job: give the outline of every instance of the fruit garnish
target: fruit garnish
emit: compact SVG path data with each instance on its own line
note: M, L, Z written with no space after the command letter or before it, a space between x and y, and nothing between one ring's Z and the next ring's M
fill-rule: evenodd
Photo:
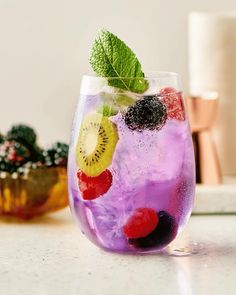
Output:
M156 227L150 234L145 237L136 239L134 238L129 239L128 242L132 245L138 248L144 248L157 247L166 245L172 241L176 236L177 234L178 228L175 218L165 211L161 210L158 214L159 221Z
M91 52L90 63L94 71L98 76L105 77L110 77L111 79L108 78L108 84L111 86L130 91L138 93L143 93L148 87L148 82L144 79L144 74L141 69L141 65L136 56L130 48L122 41L116 36L110 32L106 30L102 30L98 35L94 42ZM128 79L130 78L139 78L137 79Z
M182 97L181 92L178 92L175 88L169 87L165 87L160 90L160 94L162 98L163 103L165 104L167 108L167 112L168 118L183 121L185 120L185 114Z
M127 238L133 238L131 239L141 238L146 236L152 232L156 227L158 224L158 219L159 219L157 214L154 209L148 208L140 208L135 211L132 216L130 216L127 222L123 227L124 234L125 234Z
M77 175L78 179L79 188L81 192L82 196L84 200L92 200L97 198L104 194L108 191L112 184L112 176L111 171L107 169L99 175L95 177L91 177L86 175L86 174L81 171L78 171Z
M77 163L80 169L88 176L95 177L102 173L111 163L116 144L118 140L118 134L116 125L106 117L97 113L96 113L86 116L82 123L78 140L76 147L76 155Z
M113 116L117 114L119 110L114 106L111 105L113 104L104 104L99 110L98 108L98 112L102 114L103 116L108 117Z
M165 105L161 102L157 96L145 96L145 97L137 101L134 105L129 107L124 117L125 123L129 129L134 130L141 131L144 129L155 130L159 130L165 125L167 118L167 114Z

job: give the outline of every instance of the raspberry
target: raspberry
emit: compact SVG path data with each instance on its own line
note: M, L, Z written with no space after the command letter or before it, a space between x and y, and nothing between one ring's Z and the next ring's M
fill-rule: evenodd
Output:
M158 213L159 221L156 227L150 234L145 237L136 239L134 238L129 239L128 242L132 245L138 248L162 247L166 246L169 243L176 237L178 228L177 224L174 218L170 214L165 211L161 211Z
M123 228L123 230L126 236L131 239L141 238L146 236L152 232L156 227L158 223L158 216L154 210L149 208L140 208L135 211L133 215L129 218L126 224Z
M112 183L112 176L111 172L107 169L99 175L95 177L91 177L86 175L86 174L81 171L78 171L77 175L78 179L79 188L82 194L83 199L86 200L92 200L97 198L106 193L109 189Z
M159 130L163 127L166 122L167 114L165 105L161 102L157 96L146 96L139 100L133 105L129 107L126 113L124 118L125 122L129 129L134 130L141 131L144 129L155 130Z
M165 104L167 108L167 112L168 118L183 121L185 120L185 114L184 109L182 96L181 92L175 91L177 90L171 87L165 87L160 90L160 94L162 98L163 103Z
M17 171L17 169L25 163L30 159L30 152L25 146L18 142L14 141L9 141L7 140L0 144L0 170L9 172L10 173Z

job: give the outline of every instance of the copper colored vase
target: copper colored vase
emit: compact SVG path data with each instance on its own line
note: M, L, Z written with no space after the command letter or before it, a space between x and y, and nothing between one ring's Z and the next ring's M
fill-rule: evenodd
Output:
M197 183L208 184L219 184L221 181L221 175L219 161L217 156L216 149L212 136L211 130L213 126L217 113L218 97L217 93L211 92L205 94L201 96L189 96L187 99L187 105L190 123L192 131L193 140L195 152L196 164L196 177Z

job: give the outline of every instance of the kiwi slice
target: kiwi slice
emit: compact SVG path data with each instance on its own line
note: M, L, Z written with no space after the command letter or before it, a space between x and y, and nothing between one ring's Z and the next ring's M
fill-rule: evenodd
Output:
M76 148L76 155L77 163L80 169L88 176L94 177L99 175L111 164L112 158L116 144L118 140L118 134L116 126L113 122L108 119L108 117L105 117L101 114L95 113L90 115L89 115L83 120Z

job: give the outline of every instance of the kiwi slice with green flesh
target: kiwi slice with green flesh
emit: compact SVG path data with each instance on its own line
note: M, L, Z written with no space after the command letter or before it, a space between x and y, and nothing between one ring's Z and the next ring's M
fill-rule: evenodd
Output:
M118 138L118 134L117 129L115 124L106 117L99 113L95 113L90 115L86 116L82 123L78 140L76 148L76 155L77 163L80 169L88 176L94 177L99 175L111 164L113 155Z

